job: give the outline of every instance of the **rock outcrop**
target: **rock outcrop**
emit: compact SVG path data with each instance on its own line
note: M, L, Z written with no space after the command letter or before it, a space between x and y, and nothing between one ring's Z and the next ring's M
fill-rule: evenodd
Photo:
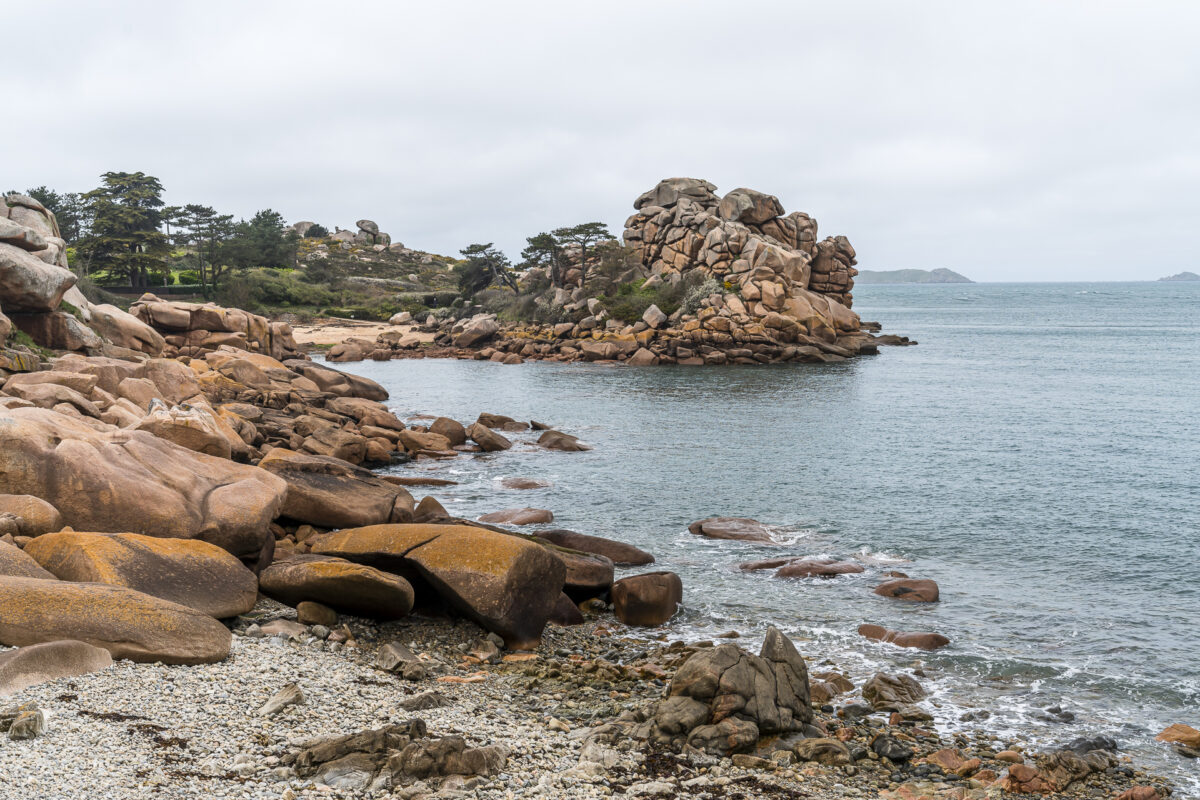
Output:
M271 356L278 360L296 358L302 353L293 337L291 326L283 322L272 322L263 317L238 309L223 308L213 303L200 304L174 301L164 301L151 293L143 294L131 308L131 314L143 323L159 333L165 344L165 355L202 356L223 346Z
M282 480L261 469L194 452L144 432L121 430L103 424L98 428L56 411L36 407L0 409L0 475L8 492L38 496L60 511L64 523L78 530L143 533L152 536L208 541L248 561L256 562L274 545L268 526L280 510L288 487Z
M655 710L650 736L652 740L679 749L684 743L715 755L726 755L752 749L761 737L802 731L813 718L806 665L790 640L772 626L768 631L759 655L755 656L732 644L722 645L693 654L680 668L670 683L667 697Z

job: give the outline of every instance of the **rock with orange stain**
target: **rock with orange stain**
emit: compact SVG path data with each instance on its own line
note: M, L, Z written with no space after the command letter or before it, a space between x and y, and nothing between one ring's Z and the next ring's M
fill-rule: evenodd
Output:
M25 552L61 581L100 583L129 588L197 610L219 619L232 617L251 611L257 599L258 585L254 574L231 554L212 544L196 540L166 539L127 533L114 534L66 531L41 535L27 544Z
M1200 749L1200 731L1190 726L1180 723L1175 723L1166 728L1155 738L1159 741L1180 744L1193 749Z
M55 576L40 566L37 561L27 554L20 548L5 541L0 541L0 576L21 577L56 580Z
M1013 764L1008 770L1006 775L1000 779L999 786L1003 791L1015 793L1034 794L1049 794L1057 791L1057 786L1037 769L1026 764Z
M507 649L523 650L536 648L545 625L558 604L565 581L565 567L562 560L541 545L513 535L467 525L396 524L347 529L325 536L313 547L313 554L335 556L405 575L415 575L461 613L504 638Z
M202 612L128 588L97 583L78 583L14 577L0 577L0 644L17 647L71 638L105 649L114 657L141 662L160 661L167 664L195 664L222 661L228 654L231 642L231 632L221 623Z

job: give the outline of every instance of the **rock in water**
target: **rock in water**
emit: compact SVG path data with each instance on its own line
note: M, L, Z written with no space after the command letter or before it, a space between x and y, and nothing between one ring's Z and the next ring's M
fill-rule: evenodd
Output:
M374 526L338 531L322 539L312 550L319 555L333 555L391 571L418 575L454 607L489 630L502 636L508 649L528 649L536 645L563 589L566 568L561 560L540 545L518 537L463 525L399 525Z
M553 513L548 510L526 507L517 509L506 509L482 515L478 520L482 522L522 526L524 525L548 523L553 521Z
M25 688L60 678L77 676L104 669L112 665L112 657L107 650L80 641L62 640L29 645L0 654L0 696L11 695Z
M858 633L869 639L890 643L900 647L906 647L927 650L934 650L949 644L951 640L940 634L925 632L899 632L886 629L881 626L865 624L859 627Z
M0 577L0 643L17 647L64 639L74 639L105 649L114 657L141 662L161 661L168 664L210 663L223 660L229 653L231 634L226 627L211 617L193 609L122 587L91 583L74 583L26 578Z
M881 596L890 597L911 602L937 602L939 598L939 589L937 583L931 580L923 579L898 579L882 583L874 589L874 593Z
M413 588L404 578L375 568L334 557L303 554L273 563L258 576L262 593L294 607L304 601L317 601L341 612L374 619L398 619L411 612L414 600Z
M121 430L99 431L82 421L46 409L32 408L0 409L0 468L8 491L43 498L61 512L64 523L78 530L132 532L167 538L194 539L210 542L245 560L256 560L274 543L268 525L277 516L288 488L282 480L259 468L196 453L146 433Z
M735 540L775 544L770 534L770 528L764 524L756 520L744 518L712 517L689 524L689 531L694 534L710 538Z
M25 552L58 578L65 581L99 583L129 588L197 610L219 619L234 617L252 610L257 599L258 586L255 576L236 557L216 546L203 541L159 538L137 534L111 534L68 531L43 535L28 543Z
M683 591L681 579L673 572L662 571L623 578L613 583L611 592L615 616L625 624L651 627L664 624L676 613L682 601Z
M558 546L607 557L617 566L639 566L654 563L653 555L632 545L603 537L582 534L567 530L539 530L534 534L536 538L549 542Z
M752 749L762 736L800 731L812 718L806 665L790 640L772 626L768 631L761 653L757 657L730 643L695 653L679 668L668 689L668 696L655 711L651 735L654 741L677 748L685 744L719 756Z
M863 698L876 710L895 711L920 700L926 695L918 682L910 676L902 674L894 675L880 672L876 674L865 683L862 689Z

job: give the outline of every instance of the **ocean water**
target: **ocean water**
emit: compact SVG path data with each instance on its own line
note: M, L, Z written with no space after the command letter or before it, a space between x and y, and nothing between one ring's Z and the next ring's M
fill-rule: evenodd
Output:
M672 636L698 638L737 628L752 642L771 623L789 633L816 670L828 662L862 680L878 669L922 668L939 728L989 729L1033 745L1052 746L1080 735L1109 734L1134 758L1175 779L1183 797L1200 796L1200 767L1151 740L1171 722L1200 723L1200 283L1101 283L866 286L855 288L857 312L921 343L834 365L700 368L637 368L533 363L517 366L450 360L367 362L348 366L385 384L398 414L441 413L469 422L482 410L550 423L595 445L590 453L540 451L524 436L510 452L393 468L400 473L425 472L461 481L460 486L431 490L453 513L469 517L500 508L530 505L554 510L556 526L630 541L655 553L658 568L677 571L685 584L685 608L672 626ZM830 579L775 579L770 572L742 573L738 563L779 554L857 558L867 572ZM779 527L779 546L708 540L688 534L687 523L712 515L749 516ZM863 622L945 634L953 644L930 654L864 641L855 631ZM877 597L870 590L890 568L940 583L940 604L908 604ZM552 489L507 491L497 481L511 475L550 479ZM1047 722L1041 710L1056 705L1075 715L1073 722Z

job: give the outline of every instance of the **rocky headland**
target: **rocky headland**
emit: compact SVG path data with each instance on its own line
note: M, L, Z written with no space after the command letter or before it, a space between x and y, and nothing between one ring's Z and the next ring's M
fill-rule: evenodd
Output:
M1111 739L1084 736L1041 751L985 728L947 733L930 701L919 661L909 670L854 677L771 628L759 647L741 647L736 630L708 642L673 637L671 623L692 592L674 573L652 569L654 555L618 541L552 528L553 514L541 508L504 508L474 521L451 516L435 496L447 481L399 466L471 458L503 460L513 447L550 458L583 458L589 446L568 432L486 411L474 420L398 418L379 384L303 357L288 326L236 309L143 296L129 312L89 302L75 287L53 216L31 198L9 195L0 212L0 796L49 798L598 797L796 798L800 797L983 798L1032 795L1151 800L1169 795L1169 785L1137 768ZM843 239L818 242L806 215L788 215L768 196L737 189L718 201L707 183L667 181L642 198L630 224L650 277L667 282L699 268L740 291L715 292L694 318L645 326L643 349L665 361L776 360L772 347L864 349L871 339L850 309L854 254ZM790 579L817 580L862 569L856 562L783 556L742 566ZM874 588L882 603L942 603L937 583L896 573ZM713 516L692 525L693 535L763 543L772 530L752 519ZM919 652L949 645L945 634L862 626L864 638ZM1159 736L1183 756L1196 756L1200 732L1179 723ZM509 478L508 491L537 489L536 480ZM685 339L699 355L680 357Z
M411 314L397 315L396 325L410 325L371 338L353 337L329 350L330 361L438 356L492 359L512 364L528 359L627 363L631 365L699 365L833 362L877 352L880 345L916 344L899 335L877 335L879 324L862 321L852 309L856 252L844 235L817 240L817 221L804 212L786 213L777 197L741 187L719 196L713 183L693 178L670 178L638 197L622 234L630 263L612 279L618 297L622 287L644 291L666 286L690 285L694 309L682 307L669 314L652 304L634 322L615 319L586 277L597 269L582 248L567 251L568 263L557 282L543 269L528 270L518 286L535 306L563 319L556 322L505 321L494 314L428 315L416 326Z
M974 281L952 270L944 268L937 268L932 270L916 269L881 270L859 270L858 282L864 284L935 284L958 283L973 283Z

